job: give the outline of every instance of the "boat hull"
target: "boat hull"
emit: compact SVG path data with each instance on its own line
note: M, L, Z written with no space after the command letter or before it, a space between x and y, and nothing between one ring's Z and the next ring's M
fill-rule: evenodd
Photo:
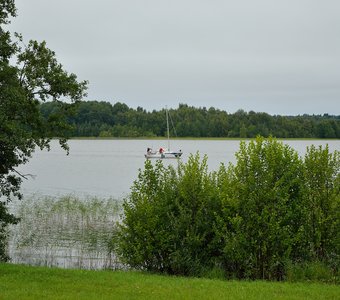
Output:
M150 159L179 159L181 157L182 153L183 152L165 152L161 153L157 152L158 153L149 153L145 154L145 158Z

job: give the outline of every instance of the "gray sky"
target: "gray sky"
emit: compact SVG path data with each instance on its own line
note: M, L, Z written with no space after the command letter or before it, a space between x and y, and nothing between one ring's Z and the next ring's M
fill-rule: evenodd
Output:
M113 102L121 101L134 108L139 105L148 110L160 109L166 106L176 108L180 102L197 107L211 106L231 112L241 109L288 115L329 113L340 115L340 0L334 0L190 0L86 0L16 0L19 16L12 21L11 29L23 33L25 39L46 40L48 47L55 51L59 60L69 72L76 73L80 80L90 80L88 99Z

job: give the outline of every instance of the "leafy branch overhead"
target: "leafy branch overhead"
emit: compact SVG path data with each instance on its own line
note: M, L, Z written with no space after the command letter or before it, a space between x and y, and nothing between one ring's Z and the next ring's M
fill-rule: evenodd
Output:
M0 197L3 196L0 201L0 260L5 258L3 241L4 237L4 229L8 223L15 223L15 219L7 210L7 204L13 195L21 198L20 185L24 175L17 171L17 166L27 163L36 147L43 148L48 148L51 137L59 137L60 144L64 149L68 149L66 141L70 127L65 120L72 111L69 105L65 105L63 101L68 100L75 104L85 96L88 82L84 81L79 82L75 74L66 72L61 64L57 61L55 53L46 46L46 42L29 41L26 47L20 34L13 34L4 28L4 25L9 24L11 17L16 17L16 9L14 0L0 0ZM40 104L46 100L50 100L57 104L59 108L58 113L52 115L48 118L43 118L40 111Z
M68 97L74 101L81 100L85 95L87 80L80 83L77 82L77 77L74 73L69 74L64 70L62 66L57 60L54 52L46 47L46 42L39 43L31 40L25 50L18 55L18 63L22 66L20 72L20 85L27 91L28 95L35 98L44 101L50 98L57 101L61 97Z
M0 3L0 24L7 24L11 21L8 20L10 16L11 17L15 17L16 15L16 9L15 5L14 0L1 0Z

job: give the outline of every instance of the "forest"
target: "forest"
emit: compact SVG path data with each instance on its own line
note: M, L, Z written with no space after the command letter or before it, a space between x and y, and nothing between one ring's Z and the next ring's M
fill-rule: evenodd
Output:
M326 114L322 115L306 115L292 116L270 115L264 112L245 111L241 109L234 113L230 113L213 107L195 107L180 103L177 109L169 109L171 137L187 137L204 138L208 137L231 138L252 138L260 135L266 137L271 136L279 138L340 138L340 116ZM71 104L66 104L61 102L53 101L41 103L40 108L43 117L50 120L67 112L68 133L69 137L161 137L166 136L166 126L165 109L159 110L147 111L141 107L134 109L123 103L117 102L113 104L101 101L81 101Z

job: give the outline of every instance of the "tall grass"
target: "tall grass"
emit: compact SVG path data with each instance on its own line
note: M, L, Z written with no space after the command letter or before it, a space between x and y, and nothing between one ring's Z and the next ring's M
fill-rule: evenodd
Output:
M21 218L21 222L17 225L11 227L10 232L9 252L12 262L36 265L54 266L74 268L87 268L91 269L106 268L115 268L119 266L114 254L111 250L110 244L116 228L116 223L119 219L120 209L120 203L113 199L99 199L95 197L82 199L72 195L57 197L34 196L17 204L15 214Z
M335 283L339 284L340 280L339 271L335 272L328 266L321 262L316 261L314 262L309 262L297 264L291 264L287 267L286 280L292 282L316 282Z

